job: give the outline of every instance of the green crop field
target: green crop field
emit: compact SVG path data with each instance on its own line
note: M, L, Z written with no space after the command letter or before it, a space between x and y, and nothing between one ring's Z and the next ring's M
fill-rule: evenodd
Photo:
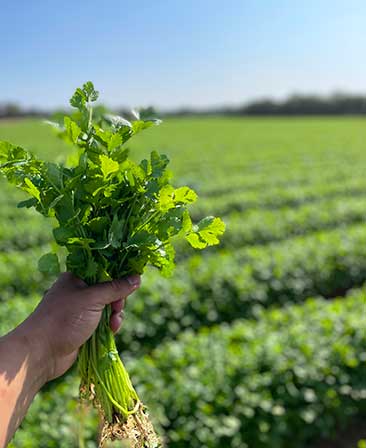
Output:
M178 266L172 277L167 279L149 269L144 276L142 287L128 303L124 325L116 340L139 393L146 403L169 448L222 448L316 448L321 447L356 448L359 440L366 437L366 424L360 425L337 444L331 440L355 422L366 421L366 225L366 120L357 118L191 119L168 119L163 125L135 137L130 149L136 160L154 149L171 157L176 185L190 185L201 197L191 211L196 219L209 214L220 215L228 227L221 244L198 255L182 244L177 245ZM6 333L30 313L53 280L37 271L37 259L50 246L52 223L30 210L17 210L14 204L24 196L0 181L0 335ZM94 412L77 404L78 382L75 369L62 379L47 385L35 399L26 418L11 444L13 448L96 447L97 422ZM0 139L18 143L50 160L65 161L73 149L55 137L47 126L37 121L0 122Z

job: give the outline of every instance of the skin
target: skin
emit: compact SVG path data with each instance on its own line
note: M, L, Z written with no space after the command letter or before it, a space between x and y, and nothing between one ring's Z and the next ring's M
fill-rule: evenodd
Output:
M112 313L110 323L111 329L116 333L120 327L124 305L127 297L140 286L140 276L134 276L88 287L83 281L69 273L63 273L47 292L35 311L18 327L0 339L0 448L6 447L23 419L34 397L45 383L62 375L75 363L79 349L93 333L99 322L105 305L112 304Z

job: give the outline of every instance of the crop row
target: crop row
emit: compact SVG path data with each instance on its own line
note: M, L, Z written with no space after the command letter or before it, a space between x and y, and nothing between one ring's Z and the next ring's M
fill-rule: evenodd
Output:
M37 270L37 260L45 253L49 251L48 246L43 246L22 251L16 251L5 253L0 253L0 302L16 294L20 294L26 296L36 292L42 292L47 289L49 282L49 278Z
M0 220L0 252L8 252L14 250L24 250L33 247L43 245L50 242L52 238L52 228L49 221L42 218L34 214L30 214L24 219L12 219L7 219L5 218Z
M25 297L21 295L14 295L8 300L4 302L0 302L0 337L4 335L10 331L22 322L26 317L32 313L40 299L40 295L34 294L30 296Z
M225 254L203 257L193 257L180 265L172 279L162 279L157 272L149 271L144 275L142 285L137 294L128 301L124 331L119 337L120 347L134 351L147 350L157 345L164 339L175 338L183 330L189 328L197 329L217 323L256 316L261 309L273 306L282 306L290 303L301 302L310 296L319 295L330 297L342 294L347 290L364 282L366 277L366 228L362 225L326 232L321 232L266 246L248 248Z
M226 225L226 231L222 238L219 248L234 249L247 245L258 245L281 240L290 237L316 231L360 222L365 219L366 202L365 198L341 196L318 202L305 203L296 208L288 207L273 210L263 209L251 209L244 212L234 212L224 218ZM22 250L50 242L52 238L51 221L43 219L35 213L29 212L25 219L17 219L17 214L2 219L0 223L0 251L5 252L13 250ZM186 256L194 252L185 244L181 243L178 247L179 253Z
M289 237L325 229L359 222L365 220L366 198L341 196L318 202L305 203L297 208L285 207L276 210L258 209L251 209L244 212L234 212L224 218L227 229L222 238L219 248L234 249L247 245L265 244L269 242L285 239ZM43 219L35 213L29 212L25 219L17 219L18 215L14 213L9 217L4 217L0 223L0 251L5 252L13 250L22 250L50 242L52 238L51 227L51 220ZM180 254L183 253L187 256L194 251L189 251L188 245L183 243L178 246Z
M231 321L239 317L253 317L262 308L303 301L307 296L320 295L331 297L343 293L352 287L362 284L366 276L366 230L362 224L350 227L289 239L278 244L240 249L236 252L224 253L205 257L195 256L181 263L172 279L164 279L156 271L148 270L144 276L141 289L128 302L125 330L119 338L121 346L132 351L149 350L167 338L174 338L185 328L197 329L203 325L211 325L225 321ZM1 300L17 293L23 295L42 294L51 280L38 272L36 262L40 255L47 251L45 247L19 252L2 253L0 257L0 274Z
M366 317L365 313L366 295L364 291L352 291L349 297L329 302L319 299L308 300L305 304L262 312L258 321L239 320L230 325L222 324L211 329L203 328L198 334L187 330L175 341L168 341L143 358L127 359L127 366L142 398L150 407L151 413L160 424L170 447L179 448L187 446L212 448L222 446L237 448L254 447L303 448L312 439L333 435L339 421L345 422L355 414L366 413L366 392L364 380L366 373ZM37 396L11 447L31 446L35 439L39 448L76 446L82 436L88 447L96 447L96 415L76 406L78 379L72 374ZM16 298L10 316L18 324L25 316L27 312L15 310L17 304L22 304Z
M366 277L366 231L363 226L359 225L327 232L320 232L266 246L246 248L230 253L221 253L217 256L193 257L180 264L172 279L163 279L157 271L150 270L145 274L142 286L136 297L131 298L127 311L129 317L126 321L126 329L123 342L131 349L138 349L141 343L147 349L157 345L163 338L174 337L184 328L198 328L202 325L211 325L218 322L230 321L238 317L249 317L255 315L259 308L301 301L311 295L333 296L363 282ZM48 248L43 247L26 251L5 253L0 255L0 285L3 299L14 293L29 295L33 293L41 293L47 288L48 280L37 271L36 261Z
M340 165L339 162L333 167L328 166L325 172L322 166L319 170L312 165L310 170L308 166L296 166L291 169L274 171L269 176L269 172L251 172L244 176L242 172L234 174L231 172L229 176L217 175L212 175L204 182L200 181L196 187L201 197L216 196L244 190L260 190L277 187L288 188L299 186L307 186L312 184L344 182L351 178L355 179L363 177L362 166L356 167L353 165Z
M366 375L366 316L365 312L366 298L365 292L360 292L349 298L331 303L321 300L310 300L304 305L263 313L259 322L239 321L231 326L225 324L209 331L203 329L198 335L189 331L176 341L165 343L144 359L128 363L134 381L139 383L138 390L162 426L170 448L197 447L213 448L220 446L239 448L263 447L298 448L308 446L313 439L334 434L339 422L345 423L352 415L366 413L366 389L364 380Z
M243 211L256 207L261 208L274 209L285 206L296 207L307 202L322 201L341 196L345 198L353 196L364 196L366 187L366 178L350 179L350 180L341 184L337 182L295 187L288 189L284 189L281 187L269 188L262 191L238 191L217 197L209 197L202 200L192 208L192 215L196 218L200 218L209 214L227 215L235 211Z
M224 218L226 225L226 231L222 238L219 248L226 248L235 249L247 245L263 244L274 241L285 239L289 237L363 221L366 219L366 197L357 198L349 197L339 197L324 201L312 203L306 203L297 208L285 207L279 209L273 210L252 209L242 213L233 213Z
M210 146L209 151L201 150L191 151L191 147L185 146L183 150L174 153L174 171L181 175L182 170L192 173L206 185L213 184L213 179L212 175L216 176L223 173L222 167L225 167L225 171L236 176L240 173L244 177L250 177L254 174L263 174L270 176L274 173L284 172L285 176L292 173L308 171L329 171L337 168L342 165L352 167L364 162L364 156L361 148L352 153L348 144L340 146L337 152L334 147L327 151L323 145L318 153L307 143L299 152L294 141L286 150L282 145L275 148L272 141L268 145L257 147L254 151L243 145L229 145L225 147Z

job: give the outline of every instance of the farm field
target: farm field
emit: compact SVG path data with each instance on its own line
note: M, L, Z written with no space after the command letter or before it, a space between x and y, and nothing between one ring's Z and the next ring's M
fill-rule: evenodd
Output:
M149 269L144 276L142 287L128 303L124 325L117 338L120 350L140 394L148 406L169 447L296 448L356 448L358 441L366 437L366 120L357 118L235 119L214 118L188 119L168 119L163 125L134 137L130 153L138 160L154 149L171 156L176 185L190 185L200 196L197 206L192 207L192 215L197 219L207 214L215 214L223 218L228 227L221 244L198 255L182 244L177 245L178 267L169 280ZM37 272L37 259L50 247L52 224L32 211L17 210L14 204L24 196L0 181L0 336L11 329L31 312L52 280ZM47 385L35 400L11 447L69 447L96 448L97 416L77 404L78 387L76 373L72 371L64 378ZM50 160L64 161L73 150L53 135L52 131L39 121L0 122L0 139L18 143ZM355 422L361 422L341 443L337 435Z

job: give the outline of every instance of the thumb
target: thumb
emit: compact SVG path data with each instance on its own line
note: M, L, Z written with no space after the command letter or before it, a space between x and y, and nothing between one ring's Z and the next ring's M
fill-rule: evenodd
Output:
M88 287L85 291L93 302L98 305L104 306L113 302L120 299L124 299L133 292L140 286L141 280L140 275L134 275L121 279L113 280L109 282L105 282L101 283Z

